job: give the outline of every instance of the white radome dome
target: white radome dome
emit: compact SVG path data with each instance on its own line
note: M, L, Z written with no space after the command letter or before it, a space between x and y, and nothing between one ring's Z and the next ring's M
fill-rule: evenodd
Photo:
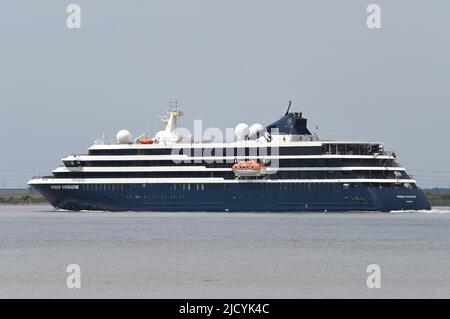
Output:
M256 136L257 134L258 133L264 130L264 126L258 123L254 123L256 124L251 125L249 129L249 136Z
M247 124L243 123L239 123L235 128L235 134L238 139L241 140L245 139L249 134L250 132L249 126Z
M130 132L126 130L122 130L118 132L116 136L117 142L117 143L122 144L128 144L132 143L132 136Z

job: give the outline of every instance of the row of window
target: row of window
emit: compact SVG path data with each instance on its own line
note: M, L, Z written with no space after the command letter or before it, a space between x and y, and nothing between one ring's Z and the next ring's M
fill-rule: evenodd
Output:
M56 178L214 178L235 179L235 174L231 171L212 171L208 172L202 171L166 171L164 172L57 172L52 174ZM259 178L276 179L353 179L357 178L362 179L366 178L371 179L390 179L401 178L405 179L410 177L403 171L399 171L373 170L354 170L350 171L279 171L273 174L262 176Z
M382 146L379 144L335 144L332 143L328 144L323 144L322 149L323 154L336 155L370 155L383 152Z
M95 149L89 150L89 155L175 155L202 156L265 156L273 154L282 155L308 155L331 154L364 155L370 155L383 152L382 147L378 144L335 144L329 143L322 146L284 146L273 148L269 146L253 147L223 147L214 148L210 147L202 148L198 147L180 148L147 148L103 149Z
M212 162L202 160L196 161L192 160L180 161L181 162L170 160L155 160L111 161L94 161L64 161L64 164L68 167L137 167L160 166L204 166L208 168L228 168L236 161L215 160ZM267 161L267 165L277 165L280 167L399 167L398 163L393 159L356 159L346 158L342 159L328 158L321 158L319 159L278 159L276 164L275 161Z
M145 148L109 149L95 149L89 150L89 155L186 155L191 157L196 156L196 157L207 156L267 156L272 154L275 155L318 155L322 154L322 148L318 146L306 146L302 147L279 147L275 148L269 147L238 147L230 148L232 147L224 148L163 148L159 149L155 148Z
M364 187L377 188L404 188L415 189L418 187L414 184L392 183L326 183L262 183L249 185L254 190L314 190L337 189L347 189ZM231 186L227 184L197 183L181 183L177 184L166 184L157 186L159 191L188 191L221 190L229 190ZM152 186L148 184L81 184L79 189L89 191L134 191L145 188L151 188Z

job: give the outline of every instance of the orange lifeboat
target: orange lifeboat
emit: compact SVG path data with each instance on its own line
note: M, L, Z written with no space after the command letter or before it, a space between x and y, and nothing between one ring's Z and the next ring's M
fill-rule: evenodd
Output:
M155 142L154 139L144 138L142 138L137 141L139 145L140 144L153 144Z
M263 163L259 163L255 161L244 161L236 163L232 167L232 169L236 176L259 176L265 173L265 166Z

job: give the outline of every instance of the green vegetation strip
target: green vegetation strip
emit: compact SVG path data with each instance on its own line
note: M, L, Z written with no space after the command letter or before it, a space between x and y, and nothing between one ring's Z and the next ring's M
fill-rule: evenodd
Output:
M39 194L15 194L13 195L0 195L0 204L7 205L15 205L34 204L38 204L47 203L47 202L44 197Z
M432 206L450 206L450 193L435 193L427 192L426 195L429 201Z

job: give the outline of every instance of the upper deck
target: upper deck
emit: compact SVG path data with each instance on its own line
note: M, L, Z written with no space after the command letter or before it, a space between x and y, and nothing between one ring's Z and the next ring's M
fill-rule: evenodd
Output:
M92 156L137 155L179 155L184 154L190 156L234 156L255 154L275 155L364 155L368 156L389 155L384 150L383 143L379 142L347 141L285 141L265 142L258 140L249 140L224 143L158 143L149 145L137 144L120 144L94 145L88 149L88 155Z

